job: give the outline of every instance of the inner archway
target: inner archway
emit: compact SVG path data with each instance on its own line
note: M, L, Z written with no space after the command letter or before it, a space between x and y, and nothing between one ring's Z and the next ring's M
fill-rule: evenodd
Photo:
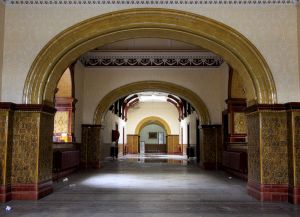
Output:
M253 99L259 103L271 104L277 102L277 98L275 84L269 68L266 62L255 46L242 35L231 28L221 23L202 16L180 11L165 9L131 9L107 14L84 21L65 30L50 41L41 51L36 58L31 67L25 83L23 97L23 102L27 104L40 104L44 103L52 105L56 86L65 69L82 54L94 48L117 41L133 38L144 37L152 37L167 38L181 41L205 48L221 56L237 71L244 77L246 82L252 83L256 94Z

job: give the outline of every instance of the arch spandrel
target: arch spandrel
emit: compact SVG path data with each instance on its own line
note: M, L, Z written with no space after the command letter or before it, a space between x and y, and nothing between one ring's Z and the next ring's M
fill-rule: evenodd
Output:
M258 103L272 104L277 102L277 97L275 85L271 72L266 62L254 45L241 34L229 27L217 21L198 15L181 11L166 9L149 9L139 8L113 12L89 19L73 26L60 33L45 46L38 55L32 65L29 72L25 83L23 97L23 102L29 104L53 103L54 90L60 77L65 69L82 54L94 48L107 44L122 40L144 37L155 37L172 39L192 44L209 50L223 57L227 63L244 77L251 79L256 93L256 99Z

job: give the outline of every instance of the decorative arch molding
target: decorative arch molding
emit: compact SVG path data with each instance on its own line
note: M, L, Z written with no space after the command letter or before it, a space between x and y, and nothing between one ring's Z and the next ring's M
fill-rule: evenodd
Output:
M135 134L138 135L140 134L142 129L148 125L151 124L155 124L160 126L164 129L166 130L167 135L172 135L171 130L167 122L163 119L159 117L155 116L152 116L145 118L140 121L137 126L135 130Z
M210 124L210 118L208 110L205 104L202 100L197 94L190 90L186 88L179 85L167 82L161 81L139 81L141 82L136 82L125 85L115 89L102 98L97 107L94 114L94 124L101 124L103 121L106 113L111 105L118 99L128 95L146 91L155 91L164 92L176 95L190 102L197 112L200 118L201 123L206 124Z
M257 103L272 104L277 102L277 97L275 85L271 72L266 62L261 54L251 42L241 34L230 27L219 22L206 17L186 12L168 9L146 8L138 8L112 12L89 19L70 27L57 35L43 48L35 59L28 73L25 84L23 94L23 103L30 104L48 104L53 105L54 92L57 84L64 70L82 54L94 48L118 41L135 38L148 37L166 38L181 41L195 45L211 51L219 55L254 86Z

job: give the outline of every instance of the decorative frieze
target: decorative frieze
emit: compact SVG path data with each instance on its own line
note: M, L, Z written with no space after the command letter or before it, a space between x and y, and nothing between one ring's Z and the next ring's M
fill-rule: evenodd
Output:
M152 53L144 52L129 52L130 54L122 52L117 52L107 56L106 52L89 52L80 58L81 63L86 67L127 67L190 67L217 67L221 66L224 61L222 58L209 52L186 52L183 55L182 52L164 52L161 54L159 54L163 52L150 52Z
M299 0L3 0L4 3L12 5L295 5L299 3Z

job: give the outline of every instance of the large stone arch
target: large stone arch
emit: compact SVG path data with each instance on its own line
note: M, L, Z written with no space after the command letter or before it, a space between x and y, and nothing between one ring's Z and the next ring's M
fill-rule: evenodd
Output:
M169 124L163 119L159 117L155 116L151 116L143 119L138 123L135 129L135 134L138 135L139 135L144 127L150 124L155 124L161 126L166 131L167 135L171 135L172 133Z
M184 87L172 83L161 81L141 81L139 82L131 83L120 87L115 89L102 98L97 107L94 114L94 124L101 124L103 121L106 113L111 105L118 99L125 96L136 93L140 92L149 91L157 91L169 93L174 94L185 99L191 103L196 110L199 116L199 118L202 124L210 124L210 118L208 110L205 104L202 100L197 94L190 90Z
M143 37L153 37L173 39L199 46L212 51L221 56L237 71L248 81L252 81L256 95L256 99L258 103L271 104L277 102L277 98L275 84L269 68L263 57L251 42L241 34L229 27L217 21L198 15L181 11L166 9L142 8L125 10L110 13L86 20L71 27L60 33L50 41L40 52L34 61L31 67L26 80L23 93L23 103L30 104L40 104L44 103L52 105L54 96L55 89L59 79L66 68L82 54L94 48L107 44L122 40Z

